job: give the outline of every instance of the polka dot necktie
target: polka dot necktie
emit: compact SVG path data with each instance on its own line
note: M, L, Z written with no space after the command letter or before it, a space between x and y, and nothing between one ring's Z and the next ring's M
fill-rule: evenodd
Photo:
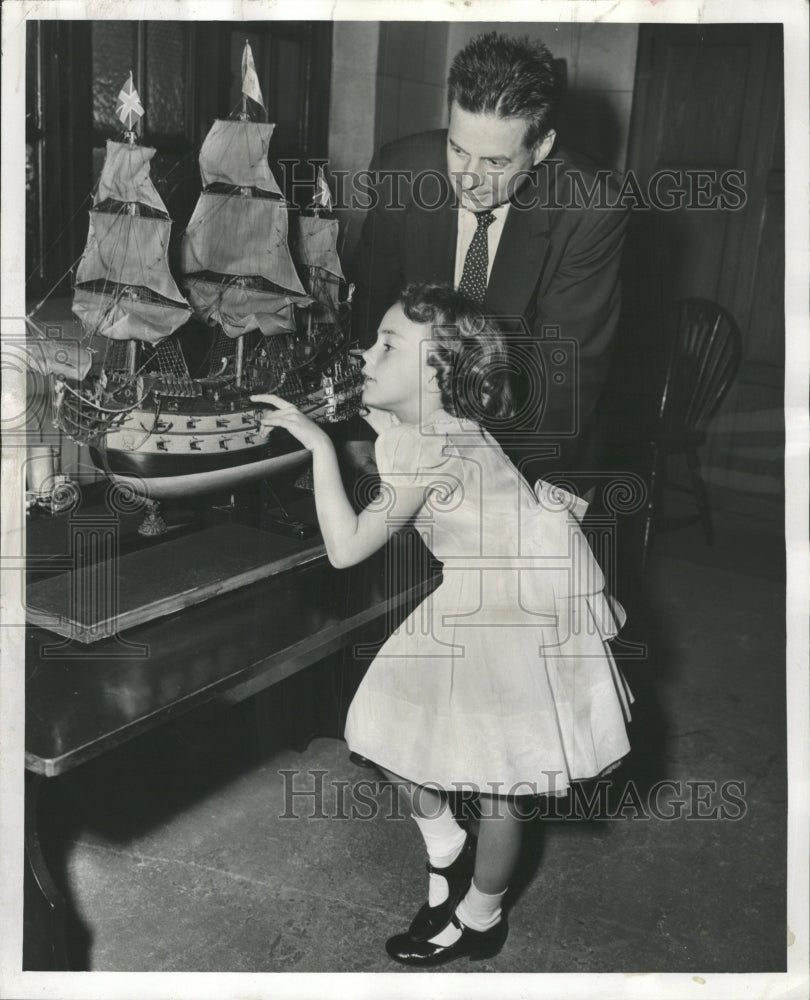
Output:
M488 259L488 227L496 220L492 211L476 213L476 229L467 252L458 289L479 303L483 302L487 285Z

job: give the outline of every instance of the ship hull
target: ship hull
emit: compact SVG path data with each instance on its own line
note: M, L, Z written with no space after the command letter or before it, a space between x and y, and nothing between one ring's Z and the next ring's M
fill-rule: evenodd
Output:
M167 411L156 420L153 410L133 409L121 423L106 433L101 447L90 447L90 455L95 465L116 482L129 485L137 494L156 499L185 496L228 489L305 464L309 455L292 436L282 429L275 429L267 440L258 431L258 411L252 406L250 410L208 413Z
M110 479L117 484L151 500L156 501L191 497L214 492L237 489L259 480L273 477L305 466L309 458L309 453L303 449L285 454L277 455L240 465L203 472L191 472L183 474L148 477L115 473L108 474Z
M291 441L288 447L276 447L265 444L255 447L215 454L196 454L182 455L160 454L144 451L128 451L106 448L102 450L91 446L90 451L93 462L101 471L151 479L221 471L284 456L301 449Z

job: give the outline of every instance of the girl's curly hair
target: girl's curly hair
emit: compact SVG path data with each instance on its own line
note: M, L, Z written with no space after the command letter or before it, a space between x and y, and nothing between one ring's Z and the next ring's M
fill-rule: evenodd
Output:
M467 418L483 423L505 419L514 414L514 401L509 380L507 351L503 336L497 327L481 313L475 302L446 284L434 283L411 283L402 291L399 301L405 315L412 322L431 325L433 341L426 361L436 370L443 408L454 416Z

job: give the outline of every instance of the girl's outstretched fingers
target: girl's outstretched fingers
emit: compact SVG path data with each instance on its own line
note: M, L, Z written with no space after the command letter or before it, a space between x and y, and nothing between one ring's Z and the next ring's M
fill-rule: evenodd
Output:
M330 440L319 426L307 417L293 404L274 394L264 393L250 396L251 401L265 405L269 408L263 411L260 418L259 429L260 433L267 437L274 427L283 427L298 440L305 448L312 450L319 444Z
M258 393L250 396L250 401L273 407L278 410L286 410L284 409L294 410L298 409L293 404L279 396L271 393Z

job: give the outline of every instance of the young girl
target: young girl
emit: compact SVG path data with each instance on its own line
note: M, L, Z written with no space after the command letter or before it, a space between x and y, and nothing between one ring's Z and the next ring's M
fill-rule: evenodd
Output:
M345 494L334 449L327 434L288 402L269 394L251 398L277 407L263 415L262 428L284 427L312 452L316 508L329 559L338 568L358 563L383 545L395 528L413 518L443 565L443 582L384 643L359 687L348 714L345 737L351 750L374 761L390 780L403 785L428 852L428 898L406 931L387 940L388 955L403 964L434 966L462 955L475 959L493 956L502 948L508 930L500 906L518 858L524 809L519 796L564 793L571 781L595 777L614 766L629 750L625 729L629 698L605 642L621 627L603 591L604 579L579 528L583 502L540 481L533 492L480 422L505 421L512 412L503 339L467 299L445 285L410 285L382 319L375 345L364 353L364 404L390 414L391 424L376 439L376 455L381 484L378 498L357 515ZM481 817L477 844L456 821L448 804L448 791L478 792Z

